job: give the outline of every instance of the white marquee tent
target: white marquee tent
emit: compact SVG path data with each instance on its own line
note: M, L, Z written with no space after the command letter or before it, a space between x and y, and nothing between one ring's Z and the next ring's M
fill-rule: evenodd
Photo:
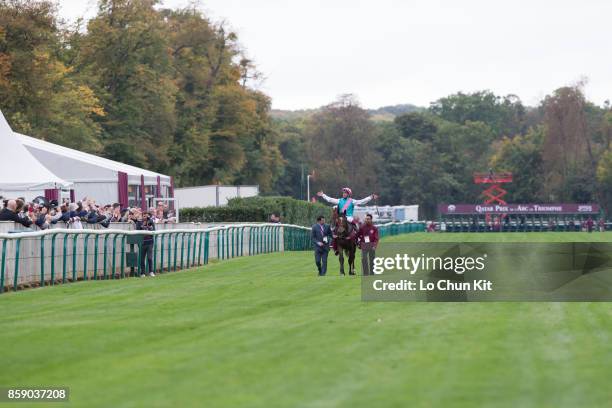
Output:
M19 197L23 196L27 199L31 199L38 195L43 194L45 189L53 189L70 188L71 183L59 177L38 161L24 146L10 127L1 111L0 112L0 161L1 165L0 176L0 194L4 197Z
M65 147L28 136L16 133L18 139L27 150L39 161L52 171L65 179L74 183L74 196L77 200L86 197L92 197L99 203L111 203L118 202L124 205L141 205L141 190L143 190L146 198L160 197L164 198L173 197L173 179L169 176L165 175Z

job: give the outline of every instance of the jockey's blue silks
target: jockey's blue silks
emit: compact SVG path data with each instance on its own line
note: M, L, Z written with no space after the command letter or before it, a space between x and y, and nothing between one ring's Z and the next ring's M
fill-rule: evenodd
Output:
M339 199L338 207L339 209L339 213L342 214L345 212L347 217L351 217L353 216L354 206L353 199L350 197L346 197L348 198L343 198Z
M373 199L371 195L360 200L356 200L351 197L343 198L338 199L330 197L322 193L321 197L326 201L330 203L338 205L338 210L341 215L346 210L346 216L352 221L354 209L354 205L360 205L365 204Z

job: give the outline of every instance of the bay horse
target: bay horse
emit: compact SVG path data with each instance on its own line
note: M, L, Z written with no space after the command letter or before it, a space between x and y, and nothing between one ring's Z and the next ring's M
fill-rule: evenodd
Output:
M340 274L345 276L344 267L344 255L346 254L348 257L349 275L355 275L355 257L357 245L356 240L357 231L354 224L348 222L346 214L339 215L337 210L334 208L331 219L333 228L333 233L338 253L340 268Z

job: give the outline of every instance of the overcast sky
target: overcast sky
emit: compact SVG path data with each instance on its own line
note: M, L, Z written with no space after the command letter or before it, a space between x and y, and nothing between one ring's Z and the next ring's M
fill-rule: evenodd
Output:
M612 96L612 0L522 0L504 1L482 0L240 0L203 0L200 7L216 21L225 20L238 34L243 47L267 78L260 88L273 98L273 108L286 109L313 108L332 102L340 93L355 93L364 107L370 108L401 103L411 103L427 107L431 101L452 93L489 89L499 94L517 94L527 105L533 105L557 87L578 82L583 77L589 78L585 91L588 98L599 105ZM80 16L91 17L96 11L95 0L60 0L60 14L70 20ZM165 0L163 4L168 7L185 6L187 0Z

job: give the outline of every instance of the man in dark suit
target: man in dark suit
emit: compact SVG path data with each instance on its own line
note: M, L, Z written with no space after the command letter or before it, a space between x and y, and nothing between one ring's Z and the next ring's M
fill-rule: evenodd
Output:
M153 253L154 249L154 237L151 235L144 235L143 243L140 249L141 252L140 257L140 261L141 277L145 277L146 272L145 263L145 258L147 262L149 270L149 276L154 277ZM154 210L149 212L145 212L139 217L135 223L136 230L155 231L155 224L153 220Z
M327 269L327 261L329 250L330 250L329 245L332 239L332 232L330 226L325 223L325 219L322 215L317 218L317 223L313 225L312 230L311 237L314 249L315 260L319 276L325 276Z

